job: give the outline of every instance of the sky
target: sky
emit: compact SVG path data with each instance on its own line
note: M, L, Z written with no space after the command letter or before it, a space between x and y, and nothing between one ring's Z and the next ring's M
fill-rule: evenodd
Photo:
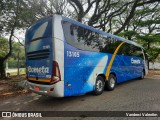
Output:
M13 39L13 41L15 41L18 42L18 39L20 40L20 42L23 42L25 40L25 32L26 32L26 30L16 30L14 31L14 35L12 39ZM2 36L4 36L7 39L9 40L10 34L4 34ZM15 38L14 36L16 36ZM17 39L17 38L19 38ZM17 37L17 38L16 37Z

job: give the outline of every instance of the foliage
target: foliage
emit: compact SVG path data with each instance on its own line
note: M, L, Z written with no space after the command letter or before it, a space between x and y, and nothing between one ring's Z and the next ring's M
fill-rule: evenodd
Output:
M6 38L0 37L0 57L2 57L6 55L8 53L9 49L8 42Z
M0 6L2 6L0 14L1 15L0 18L1 16L0 23L0 33L10 34L9 37L8 43L9 49L7 53L7 54L2 57L0 57L0 78L4 78L5 77L5 73L4 64L5 60L11 55L12 51L12 39L14 32L14 31L16 27L18 22L18 18L19 6L20 6L19 4L19 0L11 0L13 1L8 0L4 0L0 2Z
M13 57L15 61L16 60L19 58L20 60L24 60L25 58L25 52L24 54L25 50L24 52L24 47L19 45L21 44L17 42L13 42L13 49L11 57Z
M160 52L160 46L159 48L160 44L160 35L146 35L144 36L138 36L136 37L140 40L139 41L143 46L146 51L149 55L150 57L149 56L149 61L155 61L155 59L159 56Z
M146 5L141 7L135 11L135 14L133 18L131 19L130 24L125 27L124 31L120 33L120 35L129 39L137 42L141 44L150 56L149 59L149 61L155 61L155 59L159 56L160 52L159 53L160 40L160 36L158 32L159 29L160 31L160 7L158 2L156 2L152 4L148 4ZM121 24L122 18L125 17L127 16L124 13L123 16L119 16L119 18L118 23ZM128 14L127 10L126 13L127 14Z

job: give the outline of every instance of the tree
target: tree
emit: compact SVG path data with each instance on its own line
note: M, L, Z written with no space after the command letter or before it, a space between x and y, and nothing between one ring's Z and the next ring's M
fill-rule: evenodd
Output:
M104 31L110 32L116 34L117 34L123 31L128 24L129 26L130 21L131 21L135 14L136 10L142 6L154 3L156 3L160 0L145 0L147 1L141 0L102 0L87 0L87 2L83 0L79 1L80 0L69 0L70 5L73 7L74 11L76 11L76 17L78 21L87 23L87 24L96 28L101 29ZM130 13L125 15L127 17L123 18L122 24L121 24L115 29L113 29L114 25L113 22L113 18L124 14L126 10L127 11ZM88 16L87 18L85 17ZM94 9L93 7L94 5ZM92 11L94 12L91 12ZM88 20L85 20L86 19Z
M0 52L1 50L0 55L0 59L2 59L5 55L6 57L7 52L8 54L9 48L8 43L7 39L6 39L2 37L0 37ZM0 62L0 77L5 76L5 69L4 64Z
M21 20L20 19L21 23L26 24L27 24L28 27L40 18L54 14L59 14L64 15L70 18L76 19L78 21L89 25L102 30L105 31L112 33L117 34L124 31L124 29L128 26L135 15L137 10L146 5L151 5L155 3L158 3L159 0L145 0L147 1L141 0L91 0L42 0L26 0L28 1L22 0L21 3L21 8L20 6L21 12L20 16ZM119 24L115 28L114 21L120 16L126 16L121 20L121 24ZM126 11L128 12L126 15Z
M147 11L139 11L144 13L142 14L145 14L145 18L144 16L143 19L140 19L137 25L139 26L139 35L138 33L137 38L141 44L142 44L145 49L149 54L150 56L149 60L150 61L154 62L156 58L157 58L160 53L160 47L159 49L160 41L160 33L159 35L157 31L160 27L160 8L159 4L155 4L151 6L145 6L145 10ZM149 63L148 61L148 66L149 68Z
M13 50L11 57L15 58L13 59L17 61L17 66L16 64L17 68L17 75L19 75L20 61L20 60L24 60L25 59L24 46L20 46L22 45L18 42L14 42L13 44L13 48L12 52Z
M65 0L60 0L60 2L56 0L48 0L50 1L42 0L39 1L35 0L2 0L4 1L0 1L0 32L2 36L9 35L8 46L9 49L8 50L7 54L1 57L0 58L0 63L1 63L3 67L5 60L12 54L13 49L12 40L13 42L13 37L16 38L18 38L14 35L14 31L17 29L25 29L32 25L33 23L42 17L47 16L54 13L52 12L55 12L61 14L62 14L63 10L65 10L64 4L65 6L66 2ZM0 79L5 77L5 72L4 67L1 68L3 69L0 69ZM49 10L48 7L48 6L51 6ZM58 5L59 7L56 6Z
M160 40L160 36L157 31L160 27L160 10L159 3L155 3L153 4L149 4L141 7L137 10L136 11L134 16L130 22L130 24L125 27L124 31L119 34L120 35L127 38L131 40L133 40L141 44L144 48L147 53L149 53L150 57L149 56L148 66L149 68L149 61L155 61L155 60L158 56L160 52L159 51ZM123 18L124 17L126 17L124 13L123 16L119 16L118 24L119 23L120 25ZM128 14L128 13L129 12L125 13Z
M19 9L20 11L19 18L20 24L18 24L22 26L20 27L25 29L29 27L38 20L44 17L49 16L54 14L58 14L65 15L67 16L68 12L66 6L67 8L68 2L65 0L22 0L20 1L20 5Z
M15 28L16 28L18 16L19 6L19 2L18 0L14 1L11 1L7 0L5 1L1 1L1 6L3 6L3 9L1 9L1 15L2 19L0 19L0 24L1 28L0 32L2 33L3 32L10 33L9 39L8 42L9 49L7 53L7 54L2 57L0 57L0 64L3 66L4 66L4 63L7 58L11 55L12 51L12 39L14 32ZM2 67L0 70L0 79L5 77L5 72L4 67Z

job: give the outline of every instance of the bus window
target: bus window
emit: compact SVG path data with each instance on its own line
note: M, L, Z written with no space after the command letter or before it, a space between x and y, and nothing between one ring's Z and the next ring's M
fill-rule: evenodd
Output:
M80 26L75 25L68 22L63 21L62 24L64 31L65 36L67 43L77 48L82 50L93 51L99 51L99 46L98 42L99 36L97 33L91 31L91 30L83 28Z
M90 30L86 29L84 30L85 42L85 50L92 51L100 52L99 51L98 43L99 41L98 38L99 40L98 34Z
M122 41L118 41L112 42L112 41L110 37L106 38L104 38L105 42L105 47L101 49L101 52L113 54L116 49L121 42Z
M131 44L125 43L120 49L117 54L122 55L130 56L132 52L132 49L130 45Z
M143 53L142 49L136 46L134 46L134 51L133 56L140 57L143 59L144 59L143 54Z

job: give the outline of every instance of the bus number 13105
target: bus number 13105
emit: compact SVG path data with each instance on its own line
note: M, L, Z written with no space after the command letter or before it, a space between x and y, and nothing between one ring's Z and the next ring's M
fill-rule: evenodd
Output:
M80 57L80 56L79 52L69 51L67 51L67 57Z

